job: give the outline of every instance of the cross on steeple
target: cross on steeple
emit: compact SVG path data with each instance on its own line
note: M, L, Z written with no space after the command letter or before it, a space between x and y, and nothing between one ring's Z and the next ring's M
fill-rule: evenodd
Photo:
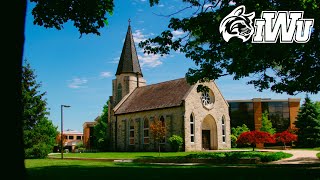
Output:
M130 17L128 20L129 25L130 27L130 21L131 23Z

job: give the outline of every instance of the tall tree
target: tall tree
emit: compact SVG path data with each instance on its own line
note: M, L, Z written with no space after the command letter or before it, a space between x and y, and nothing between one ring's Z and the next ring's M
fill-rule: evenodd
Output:
M107 130L108 114L108 107L109 99L104 106L102 114L97 118L96 123L94 127L94 131L95 141L94 143L98 149L102 151L106 151L108 148L109 142Z
M297 146L302 147L319 147L320 145L320 119L318 119L319 115L319 113L316 108L316 105L312 102L308 96L306 96L305 101L302 105L298 114L297 119L295 123L296 128L298 128L297 135L298 135Z
M271 121L268 117L268 111L264 111L266 112L262 113L262 116L261 121L262 125L260 129L260 131L262 131L270 133L272 136L276 131L276 129L272 127L272 123Z
M44 98L46 92L40 92L39 89L42 85L36 81L36 76L33 69L31 69L30 65L25 59L25 63L22 70L22 94L23 116L23 128L24 138L25 158L45 158L52 151L55 144L55 140L57 135L57 129L48 118L49 113L46 107L47 104Z
M172 51L178 51L185 54L185 57L191 59L195 62L196 68L190 68L186 74L187 80L192 84L217 79L222 76L231 75L236 80L246 77L252 77L247 83L252 84L260 91L266 89L270 89L275 92L280 93L285 92L291 95L301 92L318 93L320 90L320 25L320 11L320 0L296 0L294 1L284 0L193 0L182 0L185 4L185 8L166 16L171 18L167 29L157 36L141 42L139 46L144 48L145 53L161 54L162 55L168 54ZM260 16L262 11L304 11L304 18L310 18L314 19L314 24L310 39L307 43L251 43L251 41L242 42L242 40L237 38L231 38L227 43L222 37L219 31L219 27L222 19L232 12L236 7L242 5L246 5L245 14L255 12L256 19ZM151 6L157 5L162 0L149 0ZM175 37L173 31L185 32L183 36ZM203 90L203 86L198 86L198 90ZM240 26L235 28L242 28L241 24ZM178 19L176 15L180 15Z
M6 163L5 172L11 172L12 168L18 173L8 174L13 178L18 179L26 176L24 161L24 154L22 122L22 102L18 100L22 97L21 89L22 90L21 82L22 78L22 65L23 51L25 39L25 21L27 5L27 0L23 0L19 1L10 1L5 5L9 9L15 9L15 15L10 18L6 18L3 22L11 28L4 28L4 34L12 38L5 38L5 45L4 56L12 58L6 63L6 69L9 71L2 71L4 77L9 77L4 79L4 84L12 84L3 90L7 97L4 101L5 104L10 104L12 105L3 107L3 118L10 119L7 125L11 128L4 129L9 133L13 130L16 132L11 137L4 140L4 143L14 150L5 153L11 157L15 157ZM99 34L98 29L103 27L107 22L106 13L112 14L114 5L112 0L101 0L79 1L74 0L66 1L62 0L54 1L31 0L31 2L42 5L36 10L33 13L37 20L36 24L47 28L52 27L57 29L61 29L63 24L70 20L74 20L74 25L79 31L81 35L90 33ZM72 9L76 9L75 11L69 12ZM77 19L78 16L82 18Z

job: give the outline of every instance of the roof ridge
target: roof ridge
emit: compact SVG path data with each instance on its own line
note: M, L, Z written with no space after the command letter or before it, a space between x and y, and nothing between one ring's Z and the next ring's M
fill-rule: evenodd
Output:
M170 82L173 81L182 80L180 79L185 79L185 77L184 77L182 78L181 78L170 80L160 82L152 84L147 85L145 86L141 86L137 88L141 88L149 86L157 85Z

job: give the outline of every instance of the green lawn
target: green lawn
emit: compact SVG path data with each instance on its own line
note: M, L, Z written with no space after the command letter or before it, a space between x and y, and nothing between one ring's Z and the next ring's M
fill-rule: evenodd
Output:
M157 152L99 152L97 153L64 153L63 156L66 157L71 157L90 158L108 158L115 159L119 158L124 159L131 159L147 157L159 157L159 153ZM161 152L160 155L160 157L164 157L181 156L186 156L186 155L195 153L197 152ZM49 155L52 157L61 157L61 154L52 154L54 155Z
M248 166L240 165L227 166L205 165L194 165L190 166L174 165L138 164L136 163L120 163L77 160L43 159L39 160L25 160L26 167L28 176L30 180L40 180L57 179L61 180L66 179L75 179L79 180L86 179L86 180L95 178L100 179L130 179L149 180L158 179L169 180L173 179L176 180L181 179L186 180L223 178L224 179L284 179L319 179L320 175L319 169L304 167L300 165L298 166L260 165L252 165Z

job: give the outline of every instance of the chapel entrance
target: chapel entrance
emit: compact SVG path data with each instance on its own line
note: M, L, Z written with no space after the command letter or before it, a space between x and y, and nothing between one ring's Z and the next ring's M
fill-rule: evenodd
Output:
M217 127L215 119L209 114L203 119L201 127L202 127L202 138L201 136L202 144L202 149L205 150L214 150L218 149L217 131Z
M202 148L206 150L209 150L210 148L210 130L202 130Z

